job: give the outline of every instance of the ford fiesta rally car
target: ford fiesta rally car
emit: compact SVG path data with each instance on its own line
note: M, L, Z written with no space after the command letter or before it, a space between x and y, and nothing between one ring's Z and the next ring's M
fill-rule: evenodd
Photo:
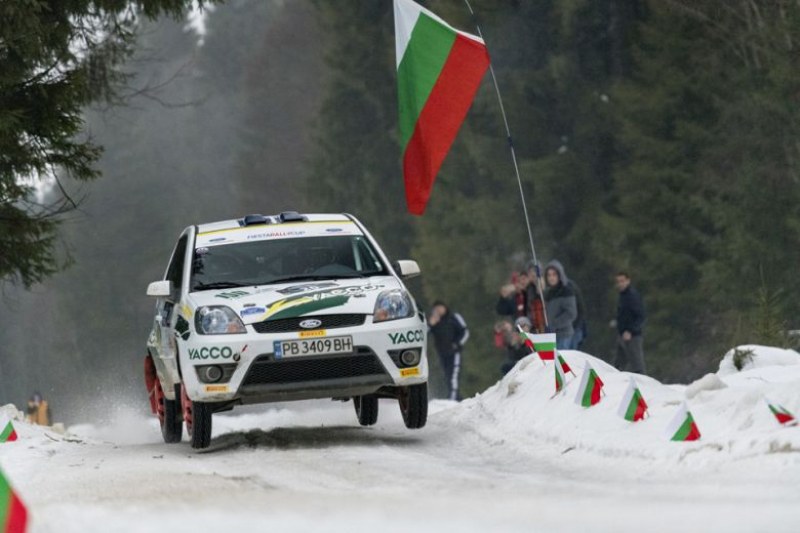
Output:
M213 413L232 409L236 405L317 398L352 399L359 423L366 426L377 422L379 398L397 398L407 428L423 428L427 418L427 386L426 321L401 280L420 274L416 261L390 262L364 226L351 215L303 215L287 211L277 216L248 215L242 219L192 226L184 229L173 251L164 279L150 284L146 293L157 301L153 328L146 345L145 380L153 413L158 416L165 443L180 442L184 422L193 448L205 448L210 444Z

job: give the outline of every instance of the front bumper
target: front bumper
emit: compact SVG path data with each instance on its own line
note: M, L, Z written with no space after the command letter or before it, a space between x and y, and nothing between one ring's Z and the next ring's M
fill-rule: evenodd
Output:
M229 402L245 404L318 398L347 397L373 393L384 387L405 386L427 382L428 368L426 349L426 326L419 316L374 324L371 315L367 315L363 324L352 327L339 327L313 332L257 333L253 325L248 325L246 334L224 335L192 335L188 341L178 341L183 383L192 401ZM319 338L352 336L353 353L307 356L276 355L275 341L301 340L310 337ZM216 364L229 368L230 380L226 383L202 383L194 367ZM402 368L391 355L405 349L418 349L422 353L419 365L409 368Z

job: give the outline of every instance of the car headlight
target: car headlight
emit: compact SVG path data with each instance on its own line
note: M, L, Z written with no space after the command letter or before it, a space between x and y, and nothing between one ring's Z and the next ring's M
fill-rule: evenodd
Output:
M221 334L231 334L246 333L246 329L242 322L233 310L225 306L206 306L198 309L195 316L195 325L196 331L200 334L212 335Z
M410 297L406 291L398 289L381 292L376 301L374 312L373 323L406 318L414 315L414 307Z

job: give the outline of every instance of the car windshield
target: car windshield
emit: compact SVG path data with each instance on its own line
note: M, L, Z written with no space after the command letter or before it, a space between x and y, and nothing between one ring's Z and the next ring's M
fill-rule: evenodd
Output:
M363 235L321 236L286 239L262 240L196 248L194 252L191 281L191 290L196 291L240 287L292 281L363 277L388 274L386 268L371 245Z

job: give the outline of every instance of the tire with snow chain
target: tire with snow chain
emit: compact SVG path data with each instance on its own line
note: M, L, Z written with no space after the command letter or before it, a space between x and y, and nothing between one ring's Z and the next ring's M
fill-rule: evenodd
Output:
M353 399L355 409L360 425L365 426L370 426L376 424L378 417L378 398L374 395L365 395L363 396L355 396Z
M154 392L157 405L157 412L163 439L165 443L177 443L181 441L183 425L182 420L182 413L179 399L181 394L176 386L176 400L170 400L165 397L160 381L157 377L154 384L155 389Z
M187 423L187 431L191 439L191 447L197 449L202 449L206 448L210 445L211 437L213 411L210 404L205 402L191 402L190 412L189 415L190 419Z
M412 429L418 429L424 427L427 421L428 407L427 383L424 383L400 388L398 400L403 419L407 428Z

